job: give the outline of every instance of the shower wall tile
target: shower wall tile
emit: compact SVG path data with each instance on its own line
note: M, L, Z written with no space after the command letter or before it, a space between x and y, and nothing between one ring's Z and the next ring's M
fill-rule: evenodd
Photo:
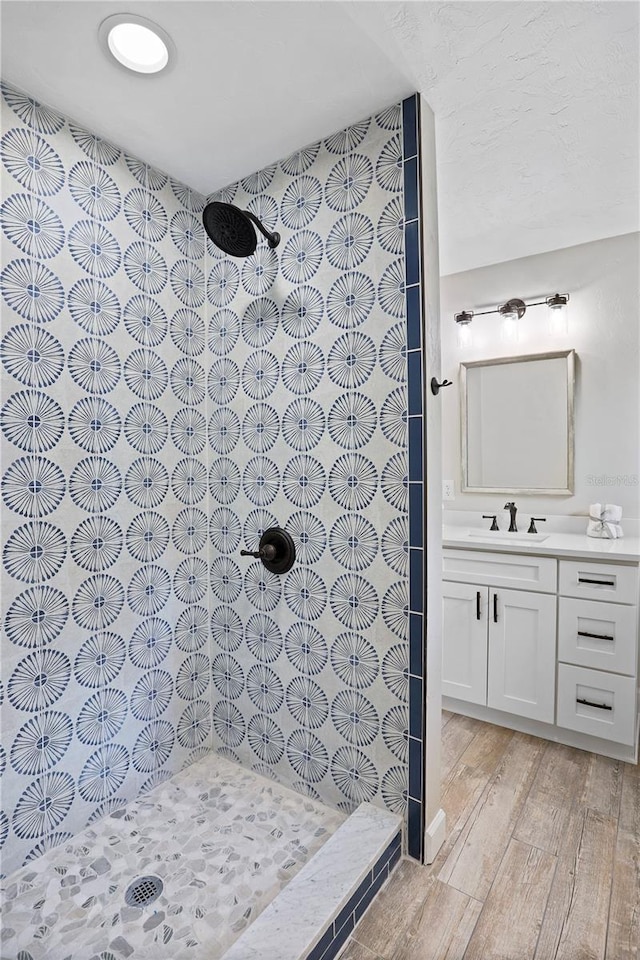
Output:
M206 632L200 641L183 624L196 610L190 567L201 564L206 620L206 488L203 518L184 513L190 510L176 476L187 442L178 420L206 404L203 364L197 370L194 343L203 351L205 262L201 197L9 86L2 86L2 869L6 873L73 834L104 813L179 770L211 745L210 659ZM196 458L202 477L207 477L206 443Z
M405 815L408 791L408 527L405 227L401 104L397 104L220 191L208 199L229 202L263 217L268 228L280 232L282 242L274 252L261 242L255 254L243 260L226 257L209 242L208 288L209 374L212 511L222 514L230 535L223 539L218 530L211 540L213 628L214 744L224 755L347 812L366 799ZM290 530L298 558L289 574L269 574L259 561L238 556L240 548L256 549L261 531L276 524ZM234 385L218 396L223 369Z
M220 191L216 198L249 210L283 237L276 251L262 242L245 261L227 257L203 235L201 196L6 85L2 105L2 244L3 642L2 867L5 874L212 750L346 812L365 799L407 816L409 851L421 855L421 772L409 769L409 705L412 718L411 757L422 765L416 678L422 676L423 617L414 612L408 644L409 555L422 547L422 388L417 165L405 152L417 140L415 104L397 104ZM290 573L279 577L238 552L256 548L263 529L277 524L291 531L298 557ZM421 611L421 555L413 561L412 610Z

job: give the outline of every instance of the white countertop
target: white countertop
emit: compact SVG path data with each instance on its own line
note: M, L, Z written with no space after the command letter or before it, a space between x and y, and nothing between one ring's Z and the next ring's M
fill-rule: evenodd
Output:
M625 537L615 540L591 538L584 534L550 531L545 540L528 543L522 539L515 539L509 543L507 532L501 531L497 534L491 534L487 529L486 536L469 536L470 529L479 530L481 525L472 527L456 524L450 525L444 524L443 529L443 547L511 553L527 553L546 556L567 557L578 557L596 560L607 560L619 562L640 562L640 537ZM544 533L544 529L539 529L539 533Z

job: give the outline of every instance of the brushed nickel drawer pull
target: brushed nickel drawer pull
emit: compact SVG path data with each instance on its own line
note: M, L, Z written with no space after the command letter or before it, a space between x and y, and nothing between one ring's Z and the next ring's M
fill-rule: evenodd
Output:
M582 577L578 577L578 583L592 584L613 587L615 587L615 581L596 580L594 579Z
M590 706L596 708L604 710L610 711L614 708L610 705L600 703L596 703L583 698L576 698L576 702L582 704Z
M609 641L613 643L615 639L613 636L603 635L598 634L585 631L577 631L577 635L584 637Z

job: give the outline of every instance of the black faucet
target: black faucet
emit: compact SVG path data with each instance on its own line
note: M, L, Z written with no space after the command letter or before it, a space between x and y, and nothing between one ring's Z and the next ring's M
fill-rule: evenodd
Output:
M503 509L508 509L510 512L510 521L509 532L517 532L516 519L517 508L514 502L509 502L505 504Z

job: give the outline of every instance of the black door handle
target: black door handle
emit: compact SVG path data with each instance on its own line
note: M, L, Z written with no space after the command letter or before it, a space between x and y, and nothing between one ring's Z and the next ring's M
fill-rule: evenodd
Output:
M478 621L481 620L481 596L480 591L477 591L476 598L476 617Z
M496 623L498 622L498 602L497 593L494 593L493 598L493 622Z

